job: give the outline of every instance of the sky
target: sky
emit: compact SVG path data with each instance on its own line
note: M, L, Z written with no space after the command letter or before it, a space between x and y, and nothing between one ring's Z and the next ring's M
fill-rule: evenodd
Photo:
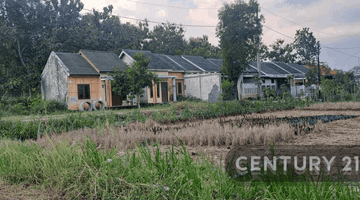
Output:
M284 39L286 44L293 42L296 31L305 27L309 27L315 38L320 41L321 47L320 62L326 62L333 69L339 69L347 71L356 66L360 65L360 0L257 0L261 8L260 14L265 17L265 21L263 29L262 42L266 45L272 44L278 39ZM186 38L195 37L209 36L210 43L217 46L220 40L216 37L216 26L219 22L218 17L218 10L226 3L234 2L234 0L128 0L81 0L84 5L84 9L94 9L99 11L111 4L114 8L112 14L120 17L121 22L129 22L138 24L138 20L128 19L132 18L157 22L167 22L184 25ZM159 24L153 23L149 23L150 29ZM90 12L83 9L82 13Z

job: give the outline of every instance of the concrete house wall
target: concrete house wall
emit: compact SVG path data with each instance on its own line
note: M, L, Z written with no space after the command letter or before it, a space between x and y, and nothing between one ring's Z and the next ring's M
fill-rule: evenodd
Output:
M203 101L207 101L212 102L216 101L219 96L221 89L220 90L221 84L221 74L219 73L199 73L195 74L185 74L184 77L185 92L185 96L194 96L194 97L202 99Z
M49 57L41 76L41 83L42 99L45 100L56 100L62 102L67 103L68 99L68 88L67 83L69 74L69 70L65 65L54 52L52 52Z

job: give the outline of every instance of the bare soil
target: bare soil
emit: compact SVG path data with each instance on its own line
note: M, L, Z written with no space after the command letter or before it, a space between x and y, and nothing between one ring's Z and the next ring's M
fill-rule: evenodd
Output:
M34 185L11 185L0 180L0 199L3 200L54 200L61 199L59 195L55 192L48 190L39 188Z

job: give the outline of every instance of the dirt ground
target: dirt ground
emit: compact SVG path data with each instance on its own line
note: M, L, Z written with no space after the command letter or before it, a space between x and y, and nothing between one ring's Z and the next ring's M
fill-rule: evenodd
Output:
M55 193L45 189L41 189L36 187L32 185L11 185L0 180L0 199L3 200L47 200L51 199L52 200L60 199L60 196Z
M324 124L328 127L327 131L316 133L311 133L307 135L295 136L295 140L285 144L303 145L360 145L360 117L331 122ZM19 185L10 185L1 181L0 182L0 199L9 200L48 199L60 199L59 196L52 192L42 189L36 188L35 186ZM360 115L360 111L342 110L332 111L310 110L293 109L295 110L278 111L252 114L249 116L261 116L266 117L270 116L283 117L299 117L303 116L326 115ZM216 164L220 164L220 159L225 159L227 153L230 151L231 147L221 147L207 146L205 147L186 147L191 156L195 159L199 156L205 156L213 159ZM160 151L164 152L166 147L167 148L171 146L162 146ZM278 145L284 144L285 143L278 143ZM123 154L123 151L118 153Z

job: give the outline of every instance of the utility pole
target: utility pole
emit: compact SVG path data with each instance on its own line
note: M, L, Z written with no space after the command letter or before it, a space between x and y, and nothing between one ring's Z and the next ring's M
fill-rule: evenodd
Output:
M261 82L260 82L258 90L259 92L259 96L261 99L262 95L262 88L261 71L260 54L260 35L258 35L257 38L257 63L258 75L260 79ZM258 13L259 11L259 7L257 4L257 11L256 15L257 25L258 28L260 26L259 21Z
M320 89L321 79L320 64L319 56L320 54L320 43L319 41L317 42L318 46L318 53L317 57L318 61L318 80L319 94L319 99L321 94Z

